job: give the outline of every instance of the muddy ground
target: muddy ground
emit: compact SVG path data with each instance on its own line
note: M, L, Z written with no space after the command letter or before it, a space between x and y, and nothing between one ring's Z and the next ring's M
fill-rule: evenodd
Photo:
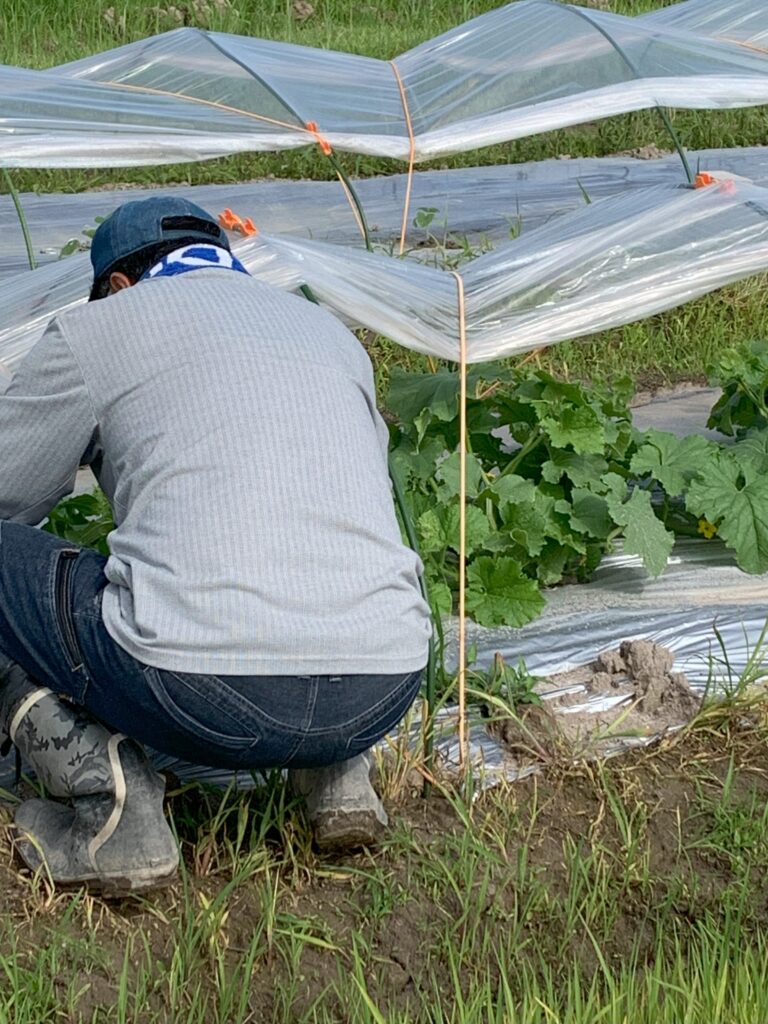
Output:
M62 1008L63 1021L98 1020L100 1008L114 1007L127 948L140 936L139 950L152 956L157 987L145 993L147 1020L174 1019L168 980L181 947L193 960L189 976L204 989L217 989L214 945L228 965L241 964L251 936L268 914L272 930L253 966L248 996L249 1020L304 1021L314 1001L323 998L332 1014L334 995L327 988L346 971L353 940L365 943L367 985L381 1012L414 1008L427 979L450 986L449 967L441 951L447 932L460 939L471 906L474 934L488 943L516 928L523 957L529 940L556 964L578 962L587 972L597 966L595 949L582 929L569 928L575 850L589 869L609 873L599 881L613 895L601 942L607 962L620 963L632 954L650 964L658 952L658 933L652 923L656 908L663 907L672 931L684 936L702 920L719 915L743 880L743 863L733 850L712 840L721 808L753 814L768 801L768 745L761 711L714 717L649 749L637 750L601 765L547 765L542 773L481 797L473 804L470 842L465 814L437 790L427 799L404 786L389 807L393 826L382 849L329 860L317 859L298 832L268 833L265 860L225 894L232 876L223 853L226 844L208 845L194 826L195 792L189 790L172 801L185 855L186 880L150 898L111 903L51 891L39 881L35 885L12 857L7 828L0 850L0 917L13 927L4 931L0 955L30 963L62 928L73 942L61 946L56 968L63 997L73 976L79 981L77 1004ZM750 919L756 929L768 925L768 871L750 876ZM189 938L202 910L225 893L216 927ZM284 940L289 932L306 936L297 946L300 964L291 967ZM290 982L293 987L290 1014L276 994ZM9 979L0 976L0 993L8 993ZM628 839L626 821L633 822L633 840ZM467 901L466 885L478 895ZM614 813L617 798L624 812Z

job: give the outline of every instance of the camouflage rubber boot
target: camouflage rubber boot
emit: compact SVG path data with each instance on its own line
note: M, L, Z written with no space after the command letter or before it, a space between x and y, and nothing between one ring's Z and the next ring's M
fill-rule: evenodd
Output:
M320 849L330 851L373 845L379 840L388 822L387 814L370 780L372 760L367 752L349 760L319 769L289 769L289 782L294 792L305 797L316 844Z
M36 686L17 664L5 672L0 689L0 723L52 796L71 799L71 806L48 799L33 799L22 802L15 813L15 822L20 835L17 844L21 857L33 871L44 865L55 883L86 885L108 895L119 895L168 883L175 876L179 850L163 813L164 782L151 766L139 745L121 733L112 733L84 710L58 697L49 689Z

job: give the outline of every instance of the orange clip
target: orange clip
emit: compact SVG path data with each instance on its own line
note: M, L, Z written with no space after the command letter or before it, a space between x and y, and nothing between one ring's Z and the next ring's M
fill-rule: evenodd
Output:
M331 144L320 134L317 123L313 121L308 121L305 125L306 129L314 135L324 155L329 156L332 152Z
M718 180L712 175L706 172L702 172L696 175L694 186L696 189L713 185L718 185L718 191L725 194L733 195L737 191L735 182L731 180Z
M220 226L230 231L235 231L247 236L258 234L258 230L251 218L248 218L244 221L230 209L226 208L219 216L218 222Z
M707 172L701 172L696 175L694 186L697 189L715 184L715 180L713 176Z

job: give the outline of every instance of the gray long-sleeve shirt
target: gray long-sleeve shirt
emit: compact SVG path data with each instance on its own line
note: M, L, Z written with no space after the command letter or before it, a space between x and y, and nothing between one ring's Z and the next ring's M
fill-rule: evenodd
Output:
M418 589L419 560L402 542L393 507L386 463L387 431L376 410L371 364L355 337L332 315L307 302L237 272L204 269L174 277L153 279L58 317L23 361L0 403L0 518L37 524L71 487L84 454L102 451L97 474L115 512L116 529L110 534L103 613L106 629L121 646L145 663L172 670L232 674L400 673L415 670L426 662L430 615Z

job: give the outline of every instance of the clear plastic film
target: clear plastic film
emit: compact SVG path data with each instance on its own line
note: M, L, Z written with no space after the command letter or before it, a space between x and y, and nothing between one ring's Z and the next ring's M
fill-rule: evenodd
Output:
M623 157L557 159L519 164L436 171L417 171L413 178L410 208L413 215L407 236L408 255L425 261L434 260L440 246L455 247L466 242L478 248L509 241L511 235L524 234L565 213L585 208L586 203L659 184L673 190L683 180L678 156L672 155L654 159ZM30 231L36 259L41 263L56 261L64 245L74 238L86 243L83 231L126 201L159 194L184 196L216 215L228 207L244 218L251 217L262 232L363 247L362 238L343 193L337 182L266 180L241 184L169 187L162 190L129 188L74 194L21 194L20 199ZM401 231L407 174L356 180L355 187L368 220L370 234L375 246L393 252ZM768 147L689 151L690 164L700 170L734 173L768 187ZM0 258L0 277L28 268L24 240L11 196L0 196L0 229L4 243ZM414 226L413 220L420 209L434 212L428 228Z
M634 18L543 0L522 0L479 17L395 59L411 104L416 111L417 155L422 157L460 150L456 129L475 145L485 145L637 109L656 106L707 108L741 105L765 70L764 56L753 53L754 63L742 63L737 45L673 33L667 34Z
M753 47L648 21L545 0L520 0L474 19L396 58L393 62L186 27L43 72L1 67L0 160L7 166L119 166L201 159L242 151L278 149L324 141L341 150L403 159L423 160L647 107L725 108L768 103L768 55Z
M464 283L468 361L479 362L514 354L650 316L768 267L768 191L750 183L727 181L696 190L655 188L609 198L562 217L470 262L459 271ZM454 360L458 358L459 320L457 281L443 270L376 253L358 252L344 247L278 237L260 236L235 248L252 273L288 288L308 284L318 298L346 321L374 330L411 349ZM85 295L90 275L84 253L60 264L9 278L0 284L0 363L9 371L42 332L46 319Z
M480 257L459 270L464 283L468 361L480 363L640 319L689 300L768 266L768 191L752 185L727 183L697 190L650 189L594 203ZM300 268L299 273L320 299L341 315L414 349L454 360L458 359L459 314L455 279L444 272L371 253L350 254L333 246L272 238L267 242Z
M684 0L686 1L647 14L638 19L648 25L690 32L717 39L768 49L768 21L764 0Z
M262 123L245 114L219 109L180 96L143 92L96 83L47 72L0 66L0 161L6 167L98 167L140 165L200 160L256 149L276 149L307 145L307 132Z

